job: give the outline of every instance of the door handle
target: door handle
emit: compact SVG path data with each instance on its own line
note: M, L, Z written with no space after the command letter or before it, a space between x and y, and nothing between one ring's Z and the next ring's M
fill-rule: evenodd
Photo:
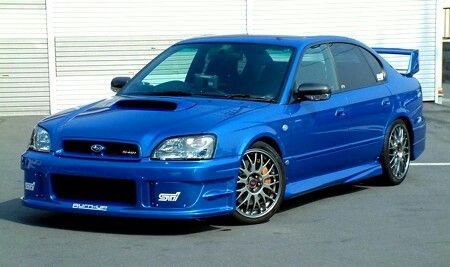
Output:
M386 107L384 106L389 106L391 103L389 99L388 98L384 98L381 103L381 106Z
M344 108L338 108L337 110L336 108L335 115L337 117L342 117L346 116L346 114Z

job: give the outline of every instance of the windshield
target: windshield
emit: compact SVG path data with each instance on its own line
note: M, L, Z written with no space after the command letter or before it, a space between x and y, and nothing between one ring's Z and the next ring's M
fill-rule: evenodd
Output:
M164 52L155 60L145 67L119 94L124 95L161 95L184 96L199 96L225 98L239 98L263 101L276 101L278 97L290 64L293 53L293 48L279 46L256 44L217 43L204 43L200 44L185 44L173 46Z

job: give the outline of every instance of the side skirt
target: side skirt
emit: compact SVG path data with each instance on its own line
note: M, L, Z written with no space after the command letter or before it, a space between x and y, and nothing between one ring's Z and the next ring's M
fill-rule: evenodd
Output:
M327 174L313 177L305 179L292 183L287 183L286 188L285 199L288 199L304 194L317 190L331 186L341 184L351 183L359 181L382 174L382 168L379 161L374 162Z

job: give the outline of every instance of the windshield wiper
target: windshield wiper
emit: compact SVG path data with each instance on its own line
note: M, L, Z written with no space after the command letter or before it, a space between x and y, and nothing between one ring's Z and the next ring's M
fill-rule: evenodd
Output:
M189 92L183 91L172 90L170 91L165 91L147 92L143 92L136 95L160 96L194 96L215 97L233 99L245 99L257 101L272 102L272 103L277 101L270 97L256 96L248 94L211 94L205 93L197 94L193 94Z
M271 103L277 102L272 98L270 97L256 96L248 94L229 94L225 96L230 99L246 99L260 101L269 102L273 102Z
M227 98L228 96L228 95L224 93L222 94L206 93L199 93L197 94L192 94L195 96L208 97L212 97Z
M146 92L142 93L142 95L159 96L192 96L192 93L184 91L162 91L158 92Z

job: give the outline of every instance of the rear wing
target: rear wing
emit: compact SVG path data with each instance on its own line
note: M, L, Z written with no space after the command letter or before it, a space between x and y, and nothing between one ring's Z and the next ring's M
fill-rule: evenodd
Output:
M419 50L415 49L409 49L389 48L372 48L379 54L400 55L409 55L409 63L407 69L402 68L398 69L395 70L399 71L402 75L409 77L413 77L412 76L419 71Z

